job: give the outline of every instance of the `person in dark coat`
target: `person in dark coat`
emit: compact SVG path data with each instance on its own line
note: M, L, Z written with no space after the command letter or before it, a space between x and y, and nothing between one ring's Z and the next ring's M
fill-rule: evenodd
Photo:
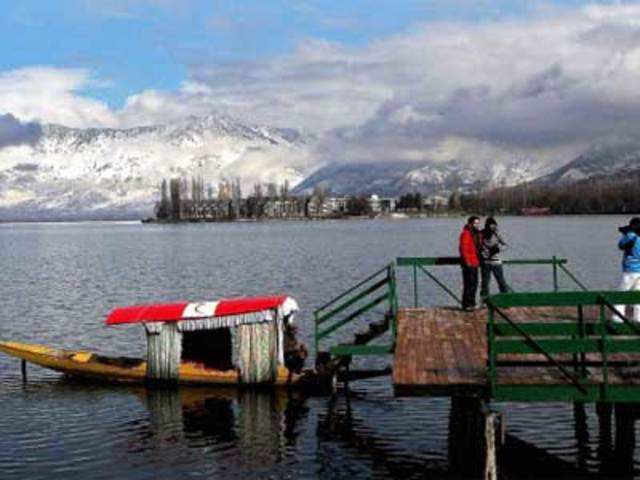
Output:
M505 280L503 270L502 260L500 256L506 245L498 231L498 226L496 220L492 217L487 217L484 228L481 234L481 246L480 250L481 256L481 298L484 300L489 296L491 275L495 277L500 293L508 292L510 290Z
M470 216L459 237L459 244L460 262L462 270L463 283L462 300L462 308L467 311L473 311L476 307L476 295L478 283L478 272L480 265L480 219L476 216Z
M288 369L290 373L301 373L308 355L308 351L305 345L297 340L297 326L291 323L287 323L285 327L284 338L284 359L286 368Z

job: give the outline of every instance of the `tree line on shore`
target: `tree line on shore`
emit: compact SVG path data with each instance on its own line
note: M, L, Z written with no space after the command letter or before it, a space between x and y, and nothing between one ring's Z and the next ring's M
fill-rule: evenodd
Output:
M640 195L638 195L638 187L640 179L640 169L636 170L620 172L614 175L600 175L577 181L547 185L539 183L527 183L512 187L504 187L460 196L460 208L465 211L511 214L519 214L532 210L545 210L553 214L622 214L640 211Z
M205 185L204 179L193 177L190 182L185 178L174 178L162 181L160 189L160 200L155 207L156 219L168 221L197 220L203 219L220 220L274 218L311 218L370 215L377 212L372 207L371 198L365 195L333 197L328 189L316 185L311 195L291 195L288 180L282 183L254 184L250 194L244 197L240 180L220 181L216 189L211 185ZM397 198L392 206L385 211L433 213L479 212L497 214L520 214L534 212L556 214L623 214L640 211L640 197L637 193L637 186L640 179L640 169L618 173L614 175L600 175L578 181L550 185L537 182L531 182L511 187L502 187L469 193L452 192L445 201L435 205L426 206L424 196L420 193L408 193Z
M255 183L251 193L244 197L240 179L220 181L215 191L211 184L206 186L202 177L192 177L190 184L186 177L161 180L160 199L154 208L157 220L167 221L220 220L274 218L296 218L349 215L366 215L372 212L366 196L349 197L334 208L328 208L327 203L329 191L321 186L315 186L312 195L296 196L291 194L288 179L279 185L272 183L263 184Z

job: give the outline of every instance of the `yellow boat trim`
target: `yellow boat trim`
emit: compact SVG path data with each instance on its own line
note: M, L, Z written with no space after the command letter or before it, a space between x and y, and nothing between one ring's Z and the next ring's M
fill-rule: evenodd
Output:
M0 342L0 351L35 364L67 374L119 382L144 382L146 378L146 362L142 360L137 365L117 365L118 360L99 356L87 351L73 351L50 348L45 346L15 342ZM238 370L212 370L200 365L186 362L181 364L179 372L179 383L189 384L228 385L241 385ZM303 376L299 374L291 374L284 366L279 366L274 384L280 386L295 384Z

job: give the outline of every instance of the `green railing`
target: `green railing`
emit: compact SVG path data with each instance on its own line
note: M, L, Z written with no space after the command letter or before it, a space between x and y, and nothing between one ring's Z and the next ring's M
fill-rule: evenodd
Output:
M395 341L396 332L397 304L396 282L394 264L389 264L331 300L314 312L315 324L315 347L316 355L320 350L320 343L335 332L350 323L358 320L365 314L381 306L385 306L383 313L391 331L392 342ZM389 353L394 345L336 345L329 350L335 355L355 355Z
M640 385L610 383L610 369L615 367L630 366L629 361L610 358L616 354L640 354L640 327L616 309L615 305L631 305L640 304L640 292L596 291L578 292L508 293L491 296L487 301L488 309L487 337L488 341L488 380L490 397L497 400L526 401L561 400L586 401L640 401ZM563 378L565 382L536 382L534 370L524 386L500 382L499 367L542 367L554 369ZM518 322L513 320L514 309L527 307L568 307L566 317L556 311L537 321ZM613 324L607 321L614 312L620 313L623 323ZM597 312L596 319L586 319L585 308L594 308ZM595 368L600 377L589 377L589 368ZM574 307L576 314L571 313Z
M460 266L460 257L400 257L396 259L396 265L399 267L412 269L412 277L413 307L417 309L420 305L419 300L419 287L418 274L426 275L430 279L459 305L461 305L461 300L459 296L455 294L453 289L435 275L430 269L431 267L452 266ZM506 266L520 267L521 266L543 266L547 265L551 267L552 283L552 288L554 292L559 291L559 274L563 273L576 285L582 290L587 290L587 287L577 279L575 275L566 267L567 259L554 257L543 259L523 259L505 260L501 263Z

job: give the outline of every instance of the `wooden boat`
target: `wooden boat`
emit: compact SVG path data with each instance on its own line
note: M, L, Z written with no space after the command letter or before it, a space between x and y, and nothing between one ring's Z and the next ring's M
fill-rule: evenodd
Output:
M86 351L72 351L15 342L0 342L0 351L23 360L76 377L115 382L172 382L182 384L217 385L235 385L264 384L274 386L294 386L313 381L313 372L285 366L285 345L295 313L298 309L297 303L289 296L232 299L210 302L145 305L117 308L110 313L106 321L107 325L139 323L144 325L147 335L147 358L109 357ZM237 352L234 359L232 343L235 343Z
M127 357L109 357L86 351L76 351L52 348L40 345L15 342L0 342L0 351L12 356L43 367L58 371L70 376L114 382L135 383L141 383L146 381L147 362L143 359ZM181 362L179 373L179 383L183 384L222 385L240 385L241 383L238 370L220 370L208 368L202 364L191 362ZM279 366L276 377L273 383L277 386L296 385L306 374L290 373L288 369Z

